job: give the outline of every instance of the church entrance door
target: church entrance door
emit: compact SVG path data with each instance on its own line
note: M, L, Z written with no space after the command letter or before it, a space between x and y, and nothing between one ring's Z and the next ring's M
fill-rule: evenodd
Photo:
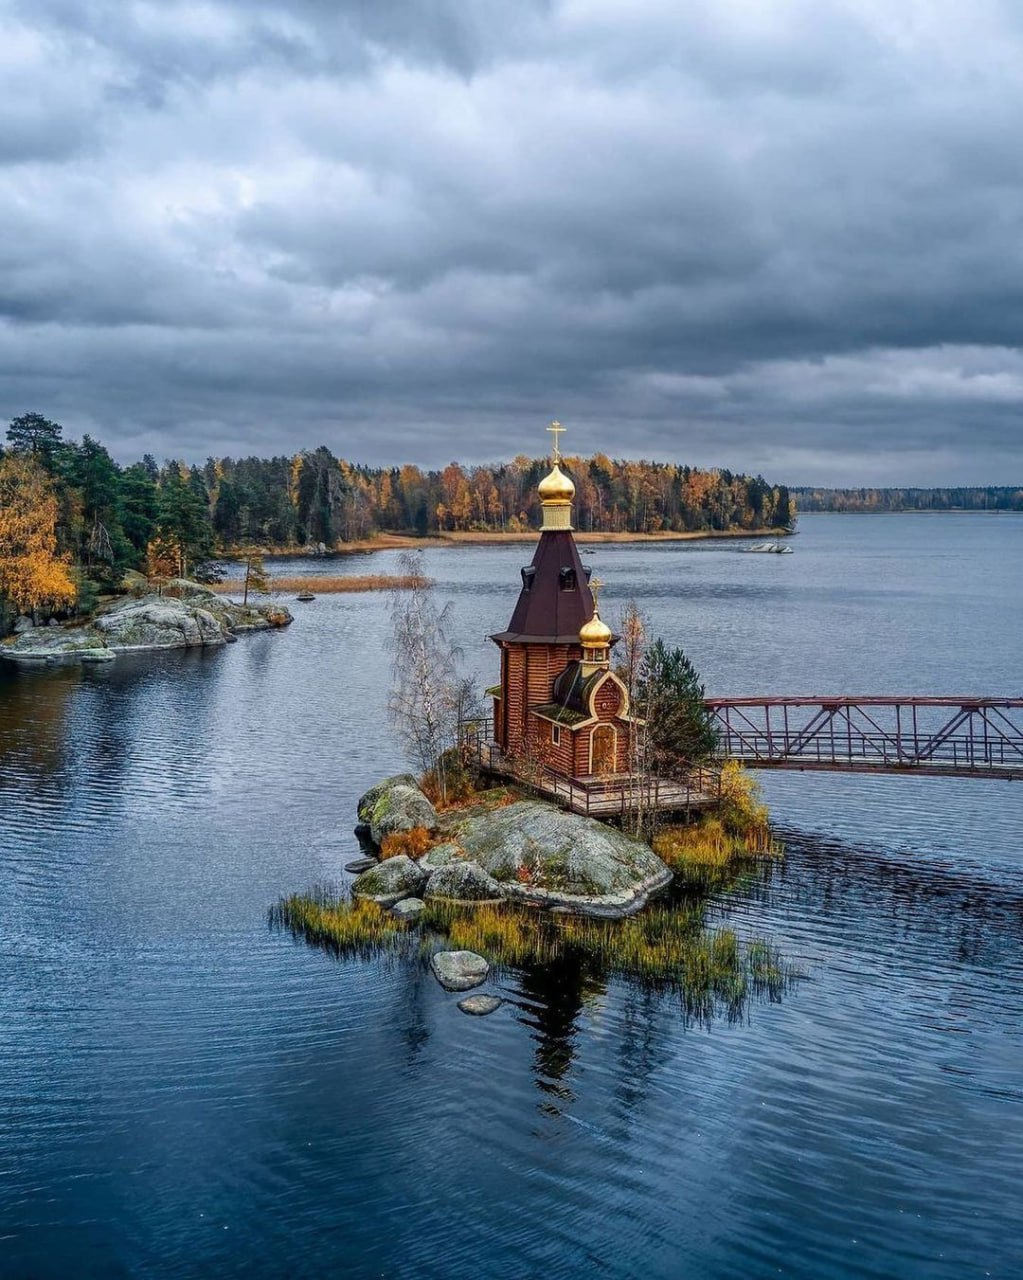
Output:
M601 776L609 775L615 773L616 741L616 729L610 725L600 725L593 729L591 741L591 773Z

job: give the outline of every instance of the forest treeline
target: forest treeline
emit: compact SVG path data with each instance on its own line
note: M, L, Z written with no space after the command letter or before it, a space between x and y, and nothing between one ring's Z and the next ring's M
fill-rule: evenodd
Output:
M201 467L173 459L160 464L151 456L121 467L101 443L86 434L80 442L65 440L62 426L34 412L13 419L0 450L0 597L17 609L88 607L98 593L115 588L130 568L152 577L194 574L219 556L255 546L267 551L312 547L333 550L385 531L423 536L450 531L519 531L540 526L537 484L550 465L546 460L521 457L500 465L465 468L456 462L433 472L411 465L378 469L350 463L324 448L271 458L209 458ZM755 477L673 464L612 459L601 454L563 461L576 484L575 526L582 530L624 532L756 530L790 526L795 514L788 490Z
M923 511L1023 511L1023 486L991 486L979 487L827 489L823 488L793 487L791 493L802 512L888 512Z

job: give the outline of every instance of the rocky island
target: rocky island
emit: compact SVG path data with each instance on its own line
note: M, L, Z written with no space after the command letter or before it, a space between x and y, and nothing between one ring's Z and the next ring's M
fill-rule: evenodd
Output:
M288 608L276 603L255 606L237 604L199 583L177 578L165 584L160 594L151 593L140 574L133 590L140 593L119 597L101 607L93 618L83 623L36 625L27 616L17 620L14 637L0 645L0 657L23 663L70 661L103 662L114 660L118 653L178 648L215 647L231 643L241 633L286 626L293 620Z
M542 800L524 799L492 808L484 804L438 814L413 777L407 773L386 780L363 795L358 808L361 830L379 848L390 837L420 829L430 831L435 843L417 860L406 854L389 857L363 871L351 886L354 895L397 909L409 898L455 902L513 902L594 917L621 918L641 910L652 896L670 885L672 872L646 843L602 822L570 813Z

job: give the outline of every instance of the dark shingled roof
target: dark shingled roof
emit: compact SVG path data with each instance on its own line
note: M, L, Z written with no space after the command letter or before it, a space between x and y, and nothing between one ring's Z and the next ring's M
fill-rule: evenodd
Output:
M607 672L602 667L587 676L583 675L582 665L578 660L570 663L555 679L552 692L555 704L589 717L589 698L594 687Z
M559 643L578 643L579 630L593 615L593 602L588 583L588 572L582 565L571 530L550 530L542 532L530 567L522 572L531 580L524 583L507 630L490 637L496 641ZM575 590L563 590L563 570L574 573Z

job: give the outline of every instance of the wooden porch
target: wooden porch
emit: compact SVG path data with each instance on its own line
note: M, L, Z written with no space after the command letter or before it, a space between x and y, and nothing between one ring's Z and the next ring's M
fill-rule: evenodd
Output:
M701 812L719 805L721 791L720 772L714 768L697 767L682 781L623 774L585 778L569 778L543 766L535 766L527 778L491 739L491 722L483 721L460 726L461 747L482 771L495 777L515 781L573 812L594 818L607 819L635 811L640 805L646 811L686 814Z

